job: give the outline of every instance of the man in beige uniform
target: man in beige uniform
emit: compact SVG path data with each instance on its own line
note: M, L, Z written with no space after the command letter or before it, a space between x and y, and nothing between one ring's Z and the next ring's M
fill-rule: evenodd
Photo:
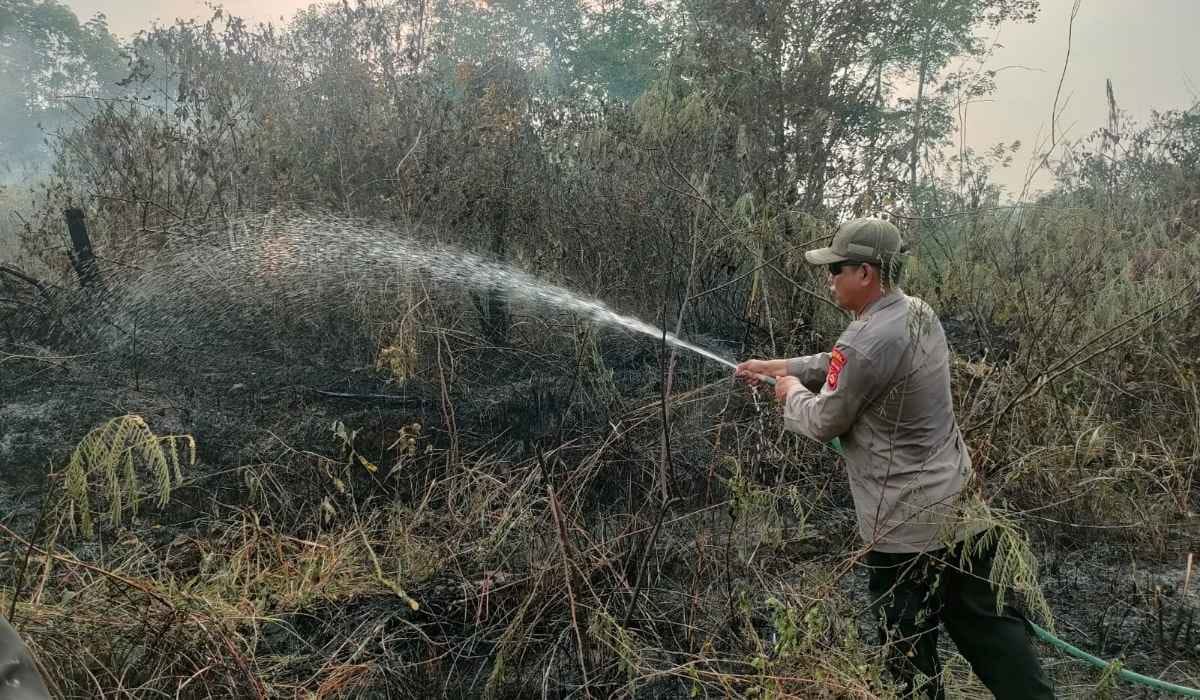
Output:
M1031 645L1023 618L1007 604L997 613L997 592L988 579L995 551L985 548L960 565L962 541L969 533L956 523L960 493L971 472L970 458L954 416L950 385L950 359L943 328L929 305L897 289L902 243L897 227L879 218L849 220L838 229L830 246L805 253L810 264L828 266L831 294L838 305L856 315L829 353L789 359L748 361L737 366L737 375L753 381L758 374L776 378L775 395L782 402L785 428L823 442L840 437L861 536L869 546L870 591L890 653L889 666L910 697L922 693L931 698L944 698L936 643L939 622L943 623L962 654L997 699L1036 700L1054 697ZM917 683L918 670L927 680Z

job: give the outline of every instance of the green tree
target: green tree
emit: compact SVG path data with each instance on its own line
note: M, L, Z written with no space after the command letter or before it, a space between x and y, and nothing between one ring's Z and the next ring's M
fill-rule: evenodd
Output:
M86 98L105 97L115 92L125 64L117 41L109 31L103 14L82 23L70 9L56 0L9 0L0 6L0 115L4 115L0 129L0 161L4 161L11 177L16 169L29 169L44 159L47 153L42 144L42 132L59 128L68 122L75 112L87 111Z
M745 136L743 149L755 199L807 210L864 208L862 197L871 199L866 208L905 197L915 178L915 155L924 143L936 143L952 130L947 103L969 76L941 76L951 84L934 100L929 91L952 57L987 51L975 35L982 26L1009 20L1031 20L1037 8L1036 0L943 0L768 2L702 2L686 4L687 20L681 22L679 77L687 84L717 96ZM905 99L903 88L916 84L917 98ZM967 87L977 91L987 87L975 80Z

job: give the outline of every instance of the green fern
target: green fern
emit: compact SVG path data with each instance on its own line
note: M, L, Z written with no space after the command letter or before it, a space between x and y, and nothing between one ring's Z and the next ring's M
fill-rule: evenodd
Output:
M110 524L117 525L127 509L136 515L138 503L144 496L138 467L149 471L158 506L166 505L173 487L182 482L181 445L186 445L186 458L189 465L194 464L196 457L195 440L189 435L156 436L141 416L131 414L115 418L88 433L72 453L65 470L64 485L72 531L78 526L86 537L94 536L93 513L93 487L101 490L102 498L106 500Z
M632 696L634 689L634 684L640 673L643 666L636 639L631 631L620 624L607 610L599 609L592 615L588 629L590 637L599 641L610 649L615 656L620 669L624 672L629 684L628 689Z
M1107 665L1098 680L1093 692L1093 697L1099 700L1110 700L1116 696L1115 694L1119 686L1120 674L1123 665L1120 660L1114 660Z
M964 506L964 529L973 534L965 539L961 553L960 565L966 567L970 558L994 546L995 550L990 578L997 592L996 603L998 613L1002 609L1007 591L1012 591L1021 596L1031 617L1053 632L1053 618L1050 607L1041 590L1038 578L1038 563L1026 536L1019 526L991 510L979 498L969 498Z

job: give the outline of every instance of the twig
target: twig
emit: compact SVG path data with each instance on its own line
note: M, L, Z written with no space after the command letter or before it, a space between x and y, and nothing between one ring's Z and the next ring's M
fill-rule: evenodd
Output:
M1063 66L1052 106L1050 129L1051 129L1051 148L1057 142L1056 135L1056 125L1058 113L1058 104L1069 65L1072 46L1073 30L1074 22L1079 12L1082 0L1075 0L1072 7L1069 17L1067 41L1067 48Z
M39 537L46 519L48 501L52 491L50 470L47 470L46 481L46 490L42 499L42 503L30 542L26 546L21 569L14 587L13 596L7 618L11 624L15 625L15 613L17 603L21 595L24 582L33 549L33 544Z
M842 309L834 302L826 296L814 292L792 279L782 271L771 264L767 266L786 281L793 285L796 289L809 296L827 305L836 310L845 317L850 315Z
M386 586L402 599L411 610L416 611L420 608L419 603L415 600L403 589L397 584L386 577L379 561L367 537L365 529L360 527L359 533L371 561L377 582Z
M347 201L360 191L366 188L381 182L400 182L400 171L403 165L414 152L420 143L421 138L423 134L423 128L420 128L408 152L404 155L393 169L394 177L388 178L380 178L366 182L352 189L347 193L346 197Z
M4 265L0 265L0 273L4 273L17 278L35 287L43 294L49 292L46 284L14 268Z
M659 480L664 503L670 498L668 484L674 489L677 481L671 456L669 417L669 405L673 380L675 363L677 358L677 348L672 346L663 365L663 375L661 385L661 397L662 439L660 443ZM689 304L686 297L690 294L694 278L698 248L697 237L695 233L696 222L693 220L692 252L689 264L687 281L684 292L685 300L680 305L674 333L677 337L681 334L684 317ZM668 347L665 323L661 338L661 352L666 352ZM663 311L664 322L672 285L668 282Z
M822 243L832 239L832 234L786 247L783 251L765 260L744 273L716 286L693 295L686 300L690 302L734 284L762 269L771 265L776 261L798 248L803 248L813 244Z
M177 610L176 606L167 598L146 585L99 567L85 563L75 558L52 553L35 546L2 524L0 524L0 533L4 534L42 556L48 556L55 560L76 566L111 579L138 590L150 596L172 610Z
M1193 565L1194 557L1194 553L1189 552L1187 556L1185 575L1182 591L1182 595L1186 596L1188 591Z
M578 659L583 677L585 695L590 698L590 684L585 650L582 635L580 631L576 610L577 605L571 581L572 573L567 553L567 546L566 533L560 512L560 507L553 486L548 484L547 491L551 510L557 530L564 578L567 589L573 630L577 646Z
M637 576L629 607L626 613L622 627L628 627L636 609L644 577L645 568L650 553L654 548L664 517L670 506L677 498L673 497L663 503L660 509L654 525L646 544L642 549L640 560L637 571Z
M366 394L343 392L335 392L310 388L308 389L316 394L332 398L375 401L396 402L401 402L401 403L413 401L412 397L388 394Z
M1018 394L993 418L969 426L962 432L970 433L990 422L993 434L997 427L1017 405L1037 395L1044 387L1055 379L1098 356L1141 336L1146 328L1141 328L1098 349L1085 355L1081 359L1072 361L1094 343L1120 329L1153 312L1182 295L1189 287L1184 287L1163 301L1106 330L1084 343L1075 351L1063 358L1048 370L1032 376ZM1197 303L1197 300L1190 300L1165 312L1159 319L1173 314Z

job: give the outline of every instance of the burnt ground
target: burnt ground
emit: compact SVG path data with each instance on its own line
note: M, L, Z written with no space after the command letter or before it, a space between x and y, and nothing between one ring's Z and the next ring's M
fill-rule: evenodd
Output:
M335 420L361 430L356 447L365 454L394 440L394 426L420 422L434 444L450 441L440 383L430 372L398 383L384 371L341 357L284 357L276 349L258 352L197 348L171 353L146 352L131 360L126 350L87 353L86 348L56 349L28 344L0 367L0 512L6 524L19 532L30 532L45 493L47 466L63 464L81 437L104 420L130 412L144 416L157 434L186 433L197 437L198 462L166 511L145 515L142 525L155 524L159 539L170 539L172 532L188 532L208 500L239 503L244 488L227 477L229 468L263 459L285 443L292 449L334 454L331 427ZM1104 659L1121 659L1128 669L1191 686L1200 685L1200 584L1183 591L1184 572L1178 546L1169 553L1148 551L1115 532L1062 534L1062 529L1032 522L1030 531L1039 554L1043 589L1054 611L1059 636ZM636 398L656 395L660 389L659 353L653 343L618 338L604 387L576 379L570 358L489 352L460 348L456 393L451 397L459 439L469 448L505 444L513 457L527 456L532 445L564 440L613 418ZM797 565L840 558L854 540L848 516L811 524L821 536L809 541ZM1100 672L1042 647L1064 697L1087 697ZM682 359L676 389L722 378L722 369ZM865 598L866 575L860 569L842 579L842 588L858 601ZM836 509L850 507L841 479L834 479L830 497ZM1122 684L1115 697L1158 697L1150 691ZM421 592L436 611L437 585ZM609 392L603 401L589 400L590 392ZM871 639L866 617L860 620L865 639ZM285 643L268 632L263 644ZM356 616L352 609L330 614Z

